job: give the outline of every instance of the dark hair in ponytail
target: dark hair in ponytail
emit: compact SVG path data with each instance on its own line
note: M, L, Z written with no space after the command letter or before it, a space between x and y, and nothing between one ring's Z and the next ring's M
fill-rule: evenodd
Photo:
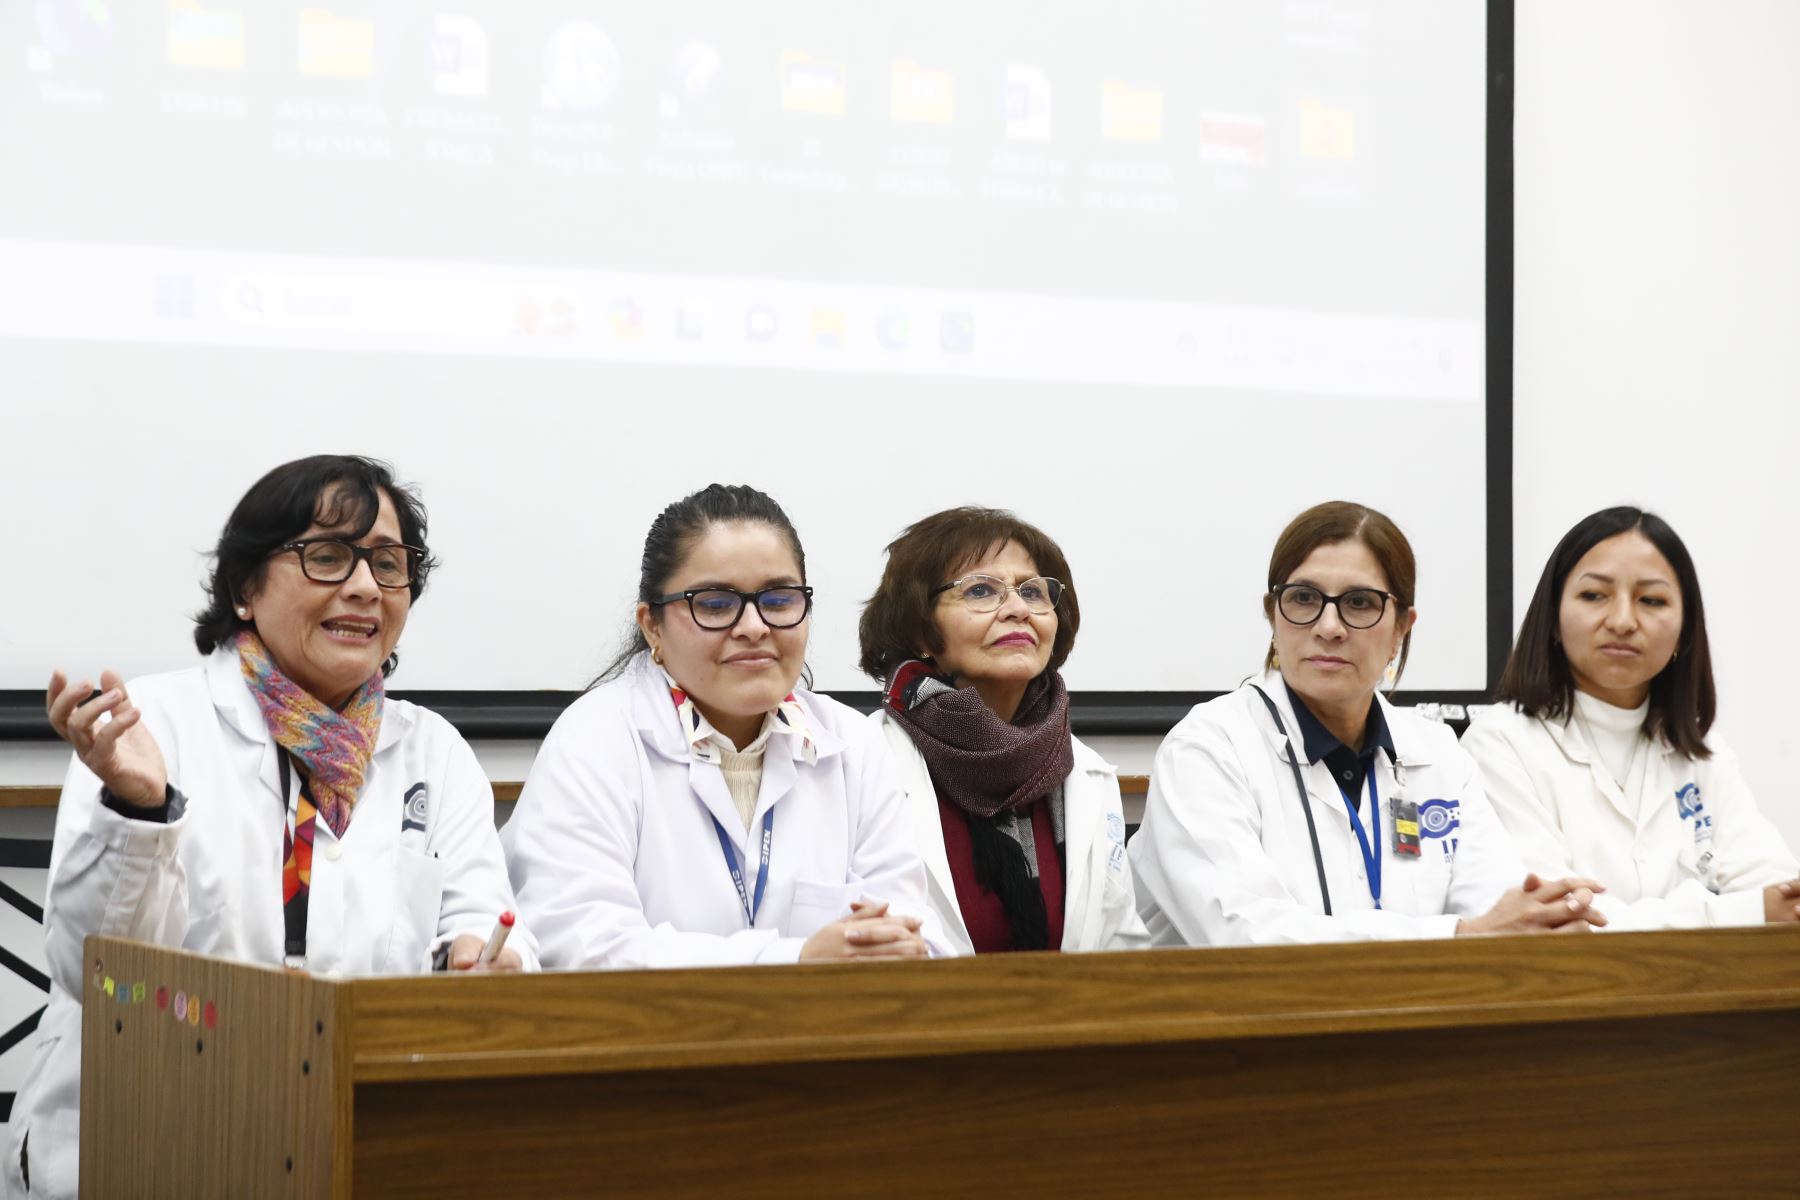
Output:
M667 591L695 544L716 524L761 523L778 531L787 542L800 569L801 582L805 582L806 560L796 529L780 505L767 494L746 485L712 484L669 505L652 522L644 543L636 601L652 604ZM649 648L642 631L634 620L614 658L589 687L619 676L634 657Z

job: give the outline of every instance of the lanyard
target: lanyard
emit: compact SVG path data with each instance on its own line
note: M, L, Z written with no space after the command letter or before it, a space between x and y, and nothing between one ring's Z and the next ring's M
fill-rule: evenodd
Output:
M301 827L298 819L300 799L308 786L303 776L299 790L292 787L290 759L287 750L279 748L279 771L282 795L286 806L283 881L284 913L284 965L295 968L303 967L306 960L313 839L316 826L316 810Z
M1351 824L1358 840L1366 869L1368 882L1375 909L1382 909L1380 816L1379 799L1375 776L1377 763L1370 761L1367 773L1367 781L1371 810L1371 819L1375 828L1375 836L1372 843L1355 805L1349 796L1343 796Z
M728 835L716 817L712 817L720 845L742 905L748 926L753 927L763 901L768 880L772 844L773 806L765 814L762 825L759 874L756 882L753 900L746 886L742 867Z

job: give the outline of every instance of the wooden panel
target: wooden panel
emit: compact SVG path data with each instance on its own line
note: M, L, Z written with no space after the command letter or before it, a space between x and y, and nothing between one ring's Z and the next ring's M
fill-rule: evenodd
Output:
M585 1079L494 1081L358 1088L355 1193L386 1196L778 1197L808 1195L1148 1196L1525 1197L1592 1195L1654 1197L1793 1193L1795 1182L1791 1112L1800 1066L1800 1016L1782 1013L1188 1043L1179 1045L666 1072Z
M8 785L0 787L0 809L56 807L61 789L60 785L54 786L23 786Z
M1021 954L920 963L830 964L720 970L549 974L527 982L500 976L352 982L354 1077L359 1081L623 1071L657 1068L906 1057L1233 1038L1768 1009L1800 1009L1800 928L1762 928L1567 937L1463 938L1438 941L1073 955Z
M1147 795L1149 783L1149 775L1118 775L1118 781L1122 795Z
M337 1030L333 985L304 974L239 964L108 938L88 938L89 976L83 1003L81 1178L85 1196L167 1195L233 1197L332 1196L336 1126L348 1119L350 1095L340 1049L350 1041ZM119 985L143 985L142 998L124 1004L117 997ZM200 1004L201 1019L176 1020L177 1003ZM344 1155L335 1194L347 1195L349 1158ZM204 1012L212 1004L217 1023L208 1029ZM103 990L107 978L114 980L114 997Z

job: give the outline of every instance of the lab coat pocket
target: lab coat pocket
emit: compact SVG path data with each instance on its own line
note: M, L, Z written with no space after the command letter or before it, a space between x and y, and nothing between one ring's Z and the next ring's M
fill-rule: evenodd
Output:
M1438 915L1447 911L1448 895L1452 875L1451 860L1444 857L1442 848L1435 839L1426 839L1419 858L1391 858L1384 868L1384 885L1390 878L1396 898L1406 897L1406 908L1400 908L1398 904L1389 905L1397 910L1417 915Z
M439 928L445 877L443 861L433 855L398 845L393 851L394 897L393 927L382 969L391 973L420 973L429 969L429 951Z
M858 888L839 882L797 880L794 887L789 919L784 934L789 937L808 937L824 926L848 916L850 902L857 898Z

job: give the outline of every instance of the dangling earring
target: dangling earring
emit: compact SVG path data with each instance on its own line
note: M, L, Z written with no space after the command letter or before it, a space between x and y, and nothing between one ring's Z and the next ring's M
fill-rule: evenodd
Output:
M1399 672L1399 658L1397 654L1389 663L1384 674L1384 690L1391 690L1396 686Z
M652 647L652 661L658 665L662 665L663 661L660 655L660 648Z

